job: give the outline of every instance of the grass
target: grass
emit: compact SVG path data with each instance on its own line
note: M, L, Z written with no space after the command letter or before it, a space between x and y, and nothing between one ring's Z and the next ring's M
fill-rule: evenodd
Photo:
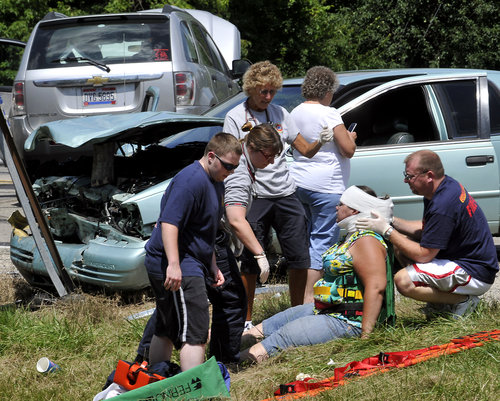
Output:
M0 400L90 400L101 390L108 375L116 366L118 359L133 360L147 318L127 322L126 316L154 307L152 299L145 297L139 303L127 304L121 298L99 295L78 294L74 299L62 301L32 311L29 307L1 307L0 312ZM477 311L469 318L459 321L440 319L427 321L418 310L420 304L405 298L397 302L398 321L395 328L379 328L368 340L350 339L340 340L317 346L291 349L257 366L248 366L231 373L231 395L233 400L260 400L270 397L280 385L294 380L298 373L306 373L319 380L331 376L334 368L384 352L410 350L448 342L453 338L472 333L500 328L500 305L481 303ZM319 394L313 400L414 400L421 399L444 400L496 400L500 398L500 383L497 378L500 367L500 341L492 341L483 346L453 355L439 357L414 366L352 381L341 387ZM20 297L29 298L31 290L22 280L3 276L0 282L0 305L10 304ZM287 295L277 296L266 294L257 298L255 308L255 322L260 320L287 306ZM56 374L42 375L35 370L36 360L45 355L61 366L62 370ZM327 364L330 359L336 363L332 366Z

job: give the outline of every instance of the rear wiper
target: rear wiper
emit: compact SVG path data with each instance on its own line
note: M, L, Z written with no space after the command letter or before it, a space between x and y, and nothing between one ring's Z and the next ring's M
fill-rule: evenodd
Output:
M86 57L64 57L66 58L56 59L51 61L52 63L69 62L82 62L90 64L95 66L107 72L110 72L110 68L105 64Z

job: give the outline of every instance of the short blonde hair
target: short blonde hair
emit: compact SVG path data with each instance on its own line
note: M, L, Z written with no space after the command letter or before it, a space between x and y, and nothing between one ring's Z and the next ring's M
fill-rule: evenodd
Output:
M259 86L271 85L276 89L282 88L283 78L279 69L279 68L268 60L256 63L250 66L243 76L243 86L242 88L245 94L249 95L249 91Z

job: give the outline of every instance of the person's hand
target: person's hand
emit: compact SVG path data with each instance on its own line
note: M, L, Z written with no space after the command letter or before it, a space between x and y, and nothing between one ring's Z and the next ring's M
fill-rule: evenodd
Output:
M378 233L382 235L390 228L390 225L385 218L381 217L376 211L371 211L372 218L359 218L356 223L355 228L363 230L370 230Z
M266 255L256 255L258 256L253 256L255 257L257 262L260 269L260 281L262 284L266 282L268 278L269 274L270 266L268 261Z
M180 266L181 265L169 264L166 270L166 279L164 283L165 290L177 291L181 287L182 273Z
M333 129L329 129L328 127L323 127L322 131L320 132L318 140L321 144L322 145L326 143L327 142L332 142L334 138L334 136Z
M214 280L214 283L210 285L213 287L218 287L222 285L225 281L225 280L224 276L220 270L220 269L217 268L212 271Z

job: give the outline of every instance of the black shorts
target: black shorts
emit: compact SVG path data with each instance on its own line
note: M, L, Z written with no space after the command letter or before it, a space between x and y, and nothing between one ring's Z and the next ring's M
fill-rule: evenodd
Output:
M183 277L181 283L181 288L177 291L173 292L164 288L164 278L154 275L149 275L149 279L156 299L156 308L158 315L155 331L155 335L161 337L168 337L173 343L177 350L185 343L192 345L205 344L208 338L209 322L209 305L204 277Z
M275 231L282 251L282 255L286 258L288 269L306 269L310 267L309 244L307 221L305 211L302 204L295 194L286 197L274 198L260 198L254 199L247 215L247 219L253 230L256 237L263 247L267 249L268 236L271 226ZM260 270L253 254L245 248L241 256L241 271L248 274L258 274Z

